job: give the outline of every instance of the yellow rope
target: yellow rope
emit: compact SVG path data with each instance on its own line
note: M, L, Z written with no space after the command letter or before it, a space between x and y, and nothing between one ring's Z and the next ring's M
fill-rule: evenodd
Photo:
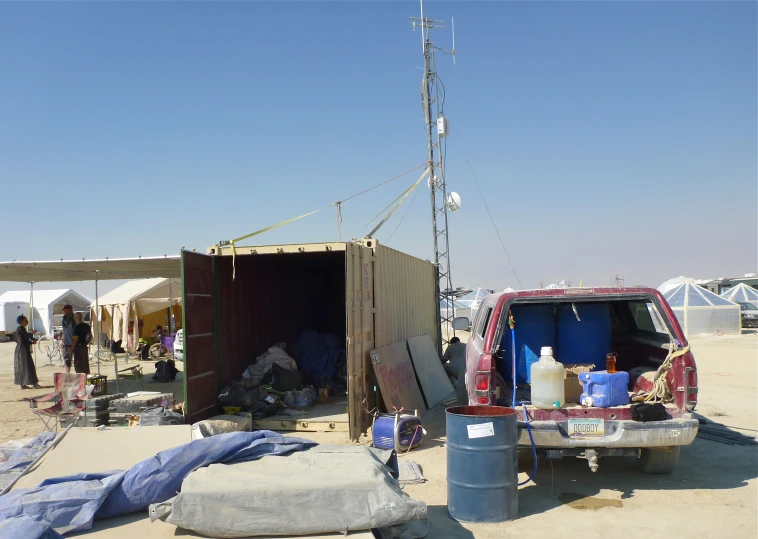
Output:
M644 402L659 402L663 403L671 401L673 398L666 380L666 375L671 368L675 358L685 355L690 349L689 345L678 350L674 350L675 346L673 342L670 345L669 354L656 372L653 383L653 388L644 398Z
M316 210L302 215L271 226L267 227L230 241L231 251L232 249L233 273L233 281L236 273L235 265L236 251L235 243L243 240L263 233L311 215L321 210Z

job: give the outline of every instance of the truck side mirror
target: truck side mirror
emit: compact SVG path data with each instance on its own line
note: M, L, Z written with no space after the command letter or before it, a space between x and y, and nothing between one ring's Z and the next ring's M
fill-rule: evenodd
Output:
M453 319L452 326L454 330L459 331L465 331L469 329L471 325L469 319L466 317L457 317Z

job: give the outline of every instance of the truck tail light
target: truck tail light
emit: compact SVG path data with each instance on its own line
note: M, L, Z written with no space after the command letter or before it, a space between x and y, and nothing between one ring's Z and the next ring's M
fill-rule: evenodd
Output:
M475 379L475 403L477 404L486 405L490 403L490 380L491 374L488 372L477 372Z
M686 392L686 402L688 409L694 410L696 404L698 399L698 381L697 370L692 367L687 367L686 372L687 389Z

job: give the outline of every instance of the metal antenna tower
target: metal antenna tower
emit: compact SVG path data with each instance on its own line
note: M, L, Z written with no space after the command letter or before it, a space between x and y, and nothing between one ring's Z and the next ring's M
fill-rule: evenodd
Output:
M448 133L447 121L444 115L445 90L436 73L435 51L453 54L455 60L455 49L446 51L435 46L429 35L431 29L444 29L443 22L423 17L423 1L421 1L421 18L410 17L414 31L418 25L421 29L424 63L421 95L428 137L428 151L429 183L431 200L433 236L435 258L434 262L437 272L436 290L438 299L438 323L441 329L451 329L453 336L452 323L454 317L453 292L450 265L448 228L448 207L445 177L444 140ZM440 307L444 299L449 307L443 316ZM447 335L442 335L443 341L448 342ZM435 150L439 157L435 162ZM442 343L438 342L440 351Z

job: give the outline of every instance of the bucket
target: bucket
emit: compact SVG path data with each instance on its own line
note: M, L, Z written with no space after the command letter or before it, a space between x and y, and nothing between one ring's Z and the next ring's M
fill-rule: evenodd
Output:
M447 498L448 512L453 519L463 522L488 523L501 522L518 518L518 497L517 446L518 440L517 413L511 408L492 406L459 406L446 409L447 455Z

